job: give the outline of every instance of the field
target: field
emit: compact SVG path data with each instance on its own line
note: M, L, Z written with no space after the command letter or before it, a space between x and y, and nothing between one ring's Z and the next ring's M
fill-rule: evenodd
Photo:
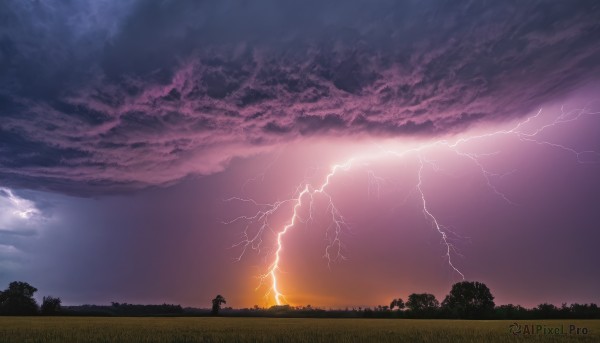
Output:
M0 343L28 342L32 343L75 342L96 343L103 342L143 342L147 343L180 342L367 342L560 342L600 342L600 320L574 320L516 321L522 325L529 324L545 326L549 329L562 326L567 333L571 325L587 329L588 334L543 334L513 335L508 328L515 321L464 321L442 320L354 319L293 319L259 318L133 318L62 317L0 317Z

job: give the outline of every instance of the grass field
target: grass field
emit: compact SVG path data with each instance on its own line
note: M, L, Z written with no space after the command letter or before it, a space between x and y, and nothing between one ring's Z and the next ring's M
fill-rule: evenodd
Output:
M569 331L569 325L575 325L580 328L587 328L588 333L579 335L569 334L561 335L549 334L513 335L508 328L515 321L464 321L442 320L354 319L293 319L259 318L121 318L65 317L0 317L0 343L29 342L33 343L74 342L96 343L101 342L143 342L147 343L180 342L392 342L583 342L600 342L600 320L516 321L522 325L529 324L553 327L563 325L565 331Z

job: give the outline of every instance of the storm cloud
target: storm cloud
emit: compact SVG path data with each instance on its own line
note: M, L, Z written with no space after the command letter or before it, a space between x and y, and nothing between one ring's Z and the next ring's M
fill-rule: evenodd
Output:
M77 194L135 189L172 183L193 174L209 174L223 170L231 159L260 153L278 144L317 136L356 137L434 136L464 130L475 123L504 121L521 115L599 76L600 62L600 4L596 1L377 1L352 1L343 2L223 1L106 1L80 2L5 1L0 6L0 183L7 186L57 190Z

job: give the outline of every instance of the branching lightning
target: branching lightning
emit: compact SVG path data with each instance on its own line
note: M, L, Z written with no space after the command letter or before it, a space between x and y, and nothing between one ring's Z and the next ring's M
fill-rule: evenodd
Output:
M423 215L439 235L445 252L444 257L450 269L461 279L465 279L465 274L457 267L452 257L458 254L449 235L451 231L442 224L430 208L423 186L423 173L428 166L436 171L440 168L435 162L427 159L426 152L433 148L442 148L472 163L480 172L489 190L512 206L516 204L493 184L494 179L504 177L514 172L496 173L487 169L481 161L482 157L494 156L500 152L480 154L469 152L462 149L465 144L473 141L489 139L498 136L511 136L522 142L548 146L572 154L579 163L588 163L597 161L583 158L586 154L600 159L600 153L592 150L579 151L570 147L543 139L541 135L544 131L562 124L573 122L587 115L598 115L600 112L591 112L584 108L566 112L562 109L560 115L548 122L536 126L535 122L541 119L541 108L535 115L528 117L511 128L477 135L472 135L454 140L439 140L402 150L392 150L381 148L379 153L362 156L355 156L344 162L332 166L320 185L314 187L307 180L300 184L290 198L270 203L260 203L250 198L233 197L226 200L244 202L257 207L257 212L250 216L240 216L225 223L245 222L241 240L232 246L242 249L236 260L240 260L250 249L262 252L263 237L267 231L275 235L275 244L266 254L271 260L265 273L260 276L260 283L257 289L269 282L267 294L275 304L280 305L287 303L286 299L280 288L279 280L281 271L281 263L286 234L300 222L307 223L313 219L313 210L316 198L323 198L327 203L327 208L330 224L325 233L327 244L324 254L328 265L344 259L344 246L341 239L342 233L349 226L335 203L333 198L327 191L337 174L348 171L358 165L367 165L371 161L387 158L403 159L414 158L418 167L416 173L418 182L412 190L418 196ZM369 193L379 195L384 179L375 175L374 171L368 170ZM291 206L290 217L279 230L272 225L272 217ZM301 210L305 204L309 206L308 215L302 215Z

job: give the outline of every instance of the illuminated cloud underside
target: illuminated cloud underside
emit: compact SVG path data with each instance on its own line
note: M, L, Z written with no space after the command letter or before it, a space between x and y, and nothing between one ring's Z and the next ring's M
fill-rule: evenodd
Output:
M258 2L241 7L230 1L201 4L193 2L105 2L58 4L13 1L1 5L6 18L1 25L6 42L1 53L0 120L0 180L7 186L42 187L76 194L103 193L170 184L192 174L210 174L223 170L233 157L249 156L273 149L278 144L317 137L364 137L435 136L467 129L476 123L499 123L535 109L592 79L597 72L599 58L597 4L588 1L570 2L493 3L384 2L372 7L360 1L345 2L344 8L315 1L284 5L276 1Z

